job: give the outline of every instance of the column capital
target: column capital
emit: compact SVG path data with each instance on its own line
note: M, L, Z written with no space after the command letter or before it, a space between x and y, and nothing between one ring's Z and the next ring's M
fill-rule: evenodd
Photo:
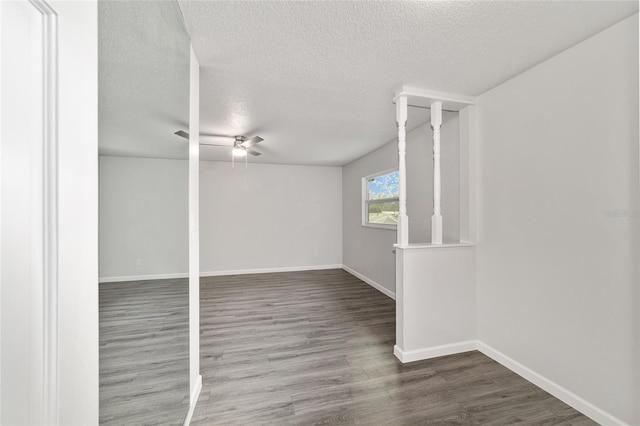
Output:
M407 120L407 96L401 96L396 99L396 122L399 124L405 124Z
M438 101L431 103L431 124L432 128L439 128L442 124L442 102Z

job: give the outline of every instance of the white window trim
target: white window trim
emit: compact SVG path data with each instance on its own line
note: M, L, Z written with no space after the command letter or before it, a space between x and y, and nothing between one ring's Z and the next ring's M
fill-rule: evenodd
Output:
M397 167L377 172L369 175L362 178L361 189L361 224L363 227L383 229L395 231L397 228L397 224L385 224L371 223L367 222L367 206L369 201L368 198L368 190L367 183L368 179L398 171ZM392 197L394 198L389 198L377 200L373 200L375 203L379 203L393 201L398 201L399 197Z

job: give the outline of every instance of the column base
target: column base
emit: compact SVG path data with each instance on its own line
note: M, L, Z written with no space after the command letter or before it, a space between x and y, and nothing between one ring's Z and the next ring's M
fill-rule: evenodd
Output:
M432 244L442 244L442 234L443 236L442 227L442 215L433 215L431 219L431 240Z

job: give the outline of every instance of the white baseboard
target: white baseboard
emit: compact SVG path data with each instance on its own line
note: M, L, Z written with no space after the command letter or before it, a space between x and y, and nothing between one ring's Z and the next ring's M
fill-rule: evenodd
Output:
M211 271L200 273L200 277L254 274L268 273L287 272L305 271L316 270L339 269L343 269L343 264L336 264L332 265L318 265L289 267L265 268L238 270ZM104 277L99 277L99 283L107 283L118 282L151 280L185 278L188 278L188 273L173 273L171 274L162 274L144 275L126 276Z
M624 425L625 423L619 419L592 404L554 382L518 362L493 348L481 342L477 342L477 349L484 354L557 398L589 417L596 422L603 425Z
M405 363L476 350L482 353L532 383L574 408L598 423L604 425L626 425L623 421L592 404L547 378L491 347L479 341L474 340L410 351L405 351L394 345L394 354L401 362Z
M188 273L187 272L183 273L162 274L144 275L126 276L104 277L99 277L99 283L111 283L115 282L138 281L150 280L169 279L184 278L188 278Z
M347 272L363 281L376 289L394 300L396 299L395 293L386 288L380 284L374 281L360 273L345 265L341 265L341 268Z
M404 351L396 345L394 345L394 355L403 363L418 361L443 356L456 354L464 352L472 351L477 349L477 341L472 340L470 341L466 341L432 347L421 349L408 351Z
M335 264L333 265L318 265L302 266L288 267L266 268L247 269L239 270L209 271L200 273L201 277L219 276L236 275L257 274L268 273L291 272L334 269L342 269L342 264Z
M184 422L184 426L189 426L191 420L194 413L195 409L202 387L202 376L199 374L194 388L191 393L190 398L190 403L188 411Z

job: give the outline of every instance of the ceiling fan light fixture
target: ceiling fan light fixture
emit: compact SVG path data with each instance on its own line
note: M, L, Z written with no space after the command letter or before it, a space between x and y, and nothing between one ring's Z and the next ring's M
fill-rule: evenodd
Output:
M232 153L234 157L242 157L247 155L247 152L245 148L239 147L235 146L237 147L234 147Z
M254 136L248 139L244 136L239 135L234 137L228 136L205 134L200 133L200 136L227 139L233 138L234 140L232 147L227 143L221 144L223 143L207 142L199 141L199 145L204 146L216 146L230 148L232 149L232 167L233 165L233 160L237 157L245 157L245 164L246 166L248 154L255 156L261 156L260 152L253 149L254 146L264 140L261 136ZM189 133L183 130L179 130L173 133L183 138L189 140Z

